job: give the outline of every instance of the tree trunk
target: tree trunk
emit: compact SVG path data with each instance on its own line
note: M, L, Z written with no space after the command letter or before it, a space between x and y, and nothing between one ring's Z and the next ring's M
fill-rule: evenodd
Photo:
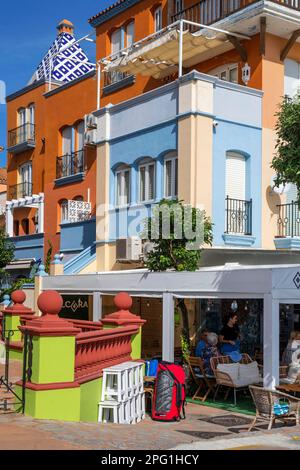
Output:
M178 302L178 306L180 309L182 317L183 326L182 333L189 346L190 346L189 322L188 311L188 310L185 304L185 300L183 299L179 299Z

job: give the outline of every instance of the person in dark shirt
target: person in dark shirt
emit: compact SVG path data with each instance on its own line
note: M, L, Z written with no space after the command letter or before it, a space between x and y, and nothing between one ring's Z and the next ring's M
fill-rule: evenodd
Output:
M228 354L234 351L239 351L239 336L240 332L239 328L237 324L239 318L235 312L231 313L227 322L223 327L220 333L219 338L219 342L221 346L221 352L224 354Z

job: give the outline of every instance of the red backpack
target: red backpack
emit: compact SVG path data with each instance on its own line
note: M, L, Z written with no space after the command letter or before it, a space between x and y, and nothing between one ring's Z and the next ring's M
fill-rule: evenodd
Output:
M162 421L178 421L185 418L186 391L185 390L185 374L184 370L181 366L166 362L161 362L158 367L157 377L154 392L152 408L152 419Z

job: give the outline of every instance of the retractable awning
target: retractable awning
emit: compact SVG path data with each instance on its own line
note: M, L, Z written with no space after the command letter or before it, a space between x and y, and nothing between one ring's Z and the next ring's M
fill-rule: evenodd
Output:
M179 32L177 28L166 32L144 44L138 44L130 49L123 52L121 56L105 64L104 71L119 72L126 73L134 75L139 74L156 78L161 78L172 73L178 69L179 59ZM233 49L234 47L228 38L228 33L204 29L193 33L187 30L183 32L183 38L182 59L183 67L187 68L211 58L217 55Z
M6 272L7 271L29 269L33 266L31 265L36 262L35 258L29 258L31 259L27 259L17 260L13 261L5 267Z

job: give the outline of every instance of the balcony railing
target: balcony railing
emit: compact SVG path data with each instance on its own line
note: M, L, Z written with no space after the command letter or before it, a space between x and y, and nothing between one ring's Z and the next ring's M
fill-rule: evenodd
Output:
M78 174L84 172L84 150L80 150L71 154L62 156L63 157L57 157L56 170L56 178L58 179Z
M251 4L258 2L260 0L202 0L194 5L179 12L172 17L171 21L172 23L180 19L182 19L206 25L208 25L218 21L228 16L237 11L246 7ZM276 3L295 9L300 10L300 2L297 0L270 0Z
M31 197L33 193L32 194L32 190L33 186L31 182L25 182L15 185L9 187L8 192L8 198L9 200L18 199L26 197Z
M229 234L252 235L252 200L247 201L245 200L234 199L227 197L226 200L226 233Z
M23 125L9 131L8 134L8 149L23 144L27 144L32 147L35 145L35 125L33 124L27 123Z
M292 201L291 203L278 205L278 218L277 222L278 232L278 237L300 237L300 213L299 206L297 202Z

